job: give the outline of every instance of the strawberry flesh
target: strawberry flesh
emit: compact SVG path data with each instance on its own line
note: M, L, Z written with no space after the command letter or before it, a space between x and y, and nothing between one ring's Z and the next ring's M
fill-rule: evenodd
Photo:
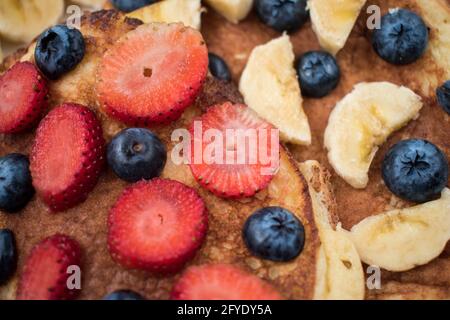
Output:
M17 300L65 300L74 299L80 291L76 289L69 289L67 282L70 273L67 272L69 266L80 266L81 255L81 251L77 242L69 237L61 234L57 234L43 240L33 248L25 263L19 282L17 296Z
M278 168L279 154L274 168L269 168L270 164L263 163L258 153L255 159L251 159L250 155L254 155L264 148L267 155L271 155L272 144L270 136L274 129L270 124L261 119L251 110L244 105L227 103L210 107L206 113L199 119L194 120L190 128L192 142L190 168L195 178L202 186L220 197L227 198L233 198L250 197L269 184ZM204 135L211 129L221 132L222 142L222 157L218 157L209 163L205 157L205 150L219 141L209 139ZM233 131L231 138L227 137L228 129L240 130L255 129L256 145L246 140L239 141L238 131ZM196 134L195 123L201 123L202 129L202 135ZM238 149L243 143L245 147L245 157L239 154L244 149ZM231 154L230 158L234 160L227 164L226 157L227 153ZM260 129L267 133L267 139L263 139ZM201 150L197 149L196 145L201 145ZM244 161L238 162L240 155ZM269 174L264 169L271 169ZM280 146L277 139L277 146ZM256 146L256 150L251 149ZM200 151L200 157L197 156Z
M181 114L194 100L201 89L207 74L208 62L208 54L206 46L201 34L196 30L179 23L168 24L154 23L141 26L130 32L110 50L105 54L100 65L96 90L102 105L110 116L131 126L148 126L169 122L178 118Z
M74 104L63 104L50 112L41 122L37 130L36 137L32 148L30 160L30 170L32 175L33 185L45 203L55 212L65 210L74 206L85 200L88 194L94 187L97 182L105 161L105 144L100 123L93 112L85 106Z
M203 201L195 190L177 181L157 178L149 181L143 180L132 185L125 190L111 210L108 221L108 240L109 250L113 258L126 268L140 269L156 273L171 273L177 271L189 260L193 257L204 241L208 224L207 210Z
M0 78L0 133L18 133L30 128L41 116L47 104L46 98L48 93L48 88L46 80L32 63L28 62L17 62L4 74Z
M225 264L208 264L210 265L194 266L188 268L175 285L171 293L171 299L178 300L281 300L282 298L278 292L268 283L254 275L246 272L234 266Z

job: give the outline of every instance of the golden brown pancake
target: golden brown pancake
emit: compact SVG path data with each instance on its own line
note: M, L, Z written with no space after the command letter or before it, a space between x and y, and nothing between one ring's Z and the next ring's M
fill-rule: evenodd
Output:
M384 13L391 7L404 7L415 11L423 17L430 28L430 45L424 57L412 65L394 66L383 61L373 51L370 41L370 32L365 28L366 15L363 11L345 47L337 56L342 75L339 87L323 99L305 99L304 106L311 126L313 141L311 147L288 146L297 161L316 159L329 170L337 204L337 212L346 230L366 217L389 209L406 207L412 205L397 198L384 186L381 176L381 162L387 149L399 140L413 137L426 139L438 145L450 157L450 117L437 105L434 92L435 88L450 77L450 4L444 0L369 0L368 4L378 4ZM196 187L210 209L210 230L205 244L191 264L198 264L218 261L236 264L273 283L286 298L312 299L315 279L316 248L320 245L305 182L288 153L282 152L283 167L269 188L251 199L239 201L225 201L213 196L198 186L186 168L175 167L168 163L163 175ZM106 218L108 210L126 184L107 171L86 202L66 212L52 215L37 197L18 215L0 215L0 227L7 226L15 231L19 250L19 274L25 258L34 244L49 235L60 232L70 235L79 241L84 250L83 287L80 298L97 299L116 289L132 289L150 298L167 298L174 279L178 276L159 278L140 272L125 270L110 259L106 244ZM423 97L424 105L419 118L391 136L381 147L371 167L369 184L366 189L356 190L335 174L328 161L323 145L323 136L330 112L338 100L350 92L354 84L363 81L389 81L407 86ZM92 89L95 81L95 68L103 53L124 33L134 28L139 22L129 19L122 21L114 11L106 11L84 17L82 30L87 40L88 51L83 63L74 71L52 85L51 107L63 102L76 102L91 106L102 120L105 136L108 140L124 126L106 118L98 109L96 97ZM276 264L251 257L243 245L240 233L245 217L254 210L269 204L276 204L291 208L301 218L307 229L307 247L294 264ZM210 51L221 55L231 68L233 79L237 82L252 48L266 42L280 34L264 26L254 14L236 26L230 23L210 9L202 18L202 31ZM450 298L450 245L443 254L427 265L402 273L382 272L382 291L367 291L367 298ZM186 125L193 116L214 103L229 100L238 102L242 99L234 87L209 78L195 106L189 109L180 120L166 127L155 130L167 144L172 130ZM0 156L12 152L28 153L34 132L17 136L0 136ZM301 30L291 35L296 55L320 48L309 22ZM0 290L0 297L14 298L16 277L10 284ZM24 55L23 50L5 61L4 69Z
M327 167L332 174L332 182L337 203L339 218L345 229L349 229L363 219L390 209L407 207L413 205L394 196L384 184L381 175L381 164L387 149L400 140L411 138L421 138L426 139L437 145L450 160L450 117L437 103L435 93L437 87L450 78L450 1L444 0L368 0L366 7L373 4L380 6L383 15L390 8L408 8L419 14L425 21L430 30L430 43L425 55L414 64L403 66L396 66L383 61L371 47L371 32L366 28L367 14L364 8L345 46L336 56L341 69L341 78L338 88L323 99L304 99L304 107L312 130L312 146L288 146L297 161L304 161L314 159ZM424 106L420 113L420 117L392 135L380 148L371 166L369 175L370 181L366 189L354 189L335 173L328 161L327 154L323 144L325 130L330 112L338 101L351 91L354 85L364 81L388 81L408 87L423 97ZM231 68L234 81L238 82L247 60L254 47L281 35L260 22L254 13L236 26L210 10L202 19L202 31L207 42L209 50L223 57ZM446 298L450 298L450 244L439 258L426 265L404 273L383 272L382 284L395 279L398 284L392 289L402 293L413 284L436 287L430 289L430 293L443 288ZM321 49L309 22L297 32L290 36L297 56L308 51ZM423 294L417 296L420 300L426 292L425 287L420 287ZM369 295L371 299L377 295Z
M170 136L174 129L187 127L193 119L209 106L225 101L240 102L242 98L234 85L208 78L196 103L185 112L180 120L154 130L168 148L169 155L162 177L175 179L195 188L204 200L209 212L209 228L206 241L198 254L189 264L226 263L237 265L270 281L285 298L300 299L310 299L314 296L316 257L320 243L306 182L289 152L282 148L280 152L280 169L268 187L252 198L234 201L221 199L198 186L187 165L175 165L170 159L170 151L173 146ZM69 235L79 242L83 250L81 299L100 299L108 293L120 289L132 289L151 299L163 299L168 297L174 281L180 275L156 276L143 272L126 270L111 259L107 247L107 217L109 210L127 184L108 171L103 174L98 184L85 202L65 212L53 214L37 196L18 214L0 214L0 227L7 227L15 232L19 254L18 269L15 279L0 289L0 298L14 298L17 282L26 257L33 246L45 237L58 233ZM97 66L104 53L119 37L140 24L138 20L128 19L118 12L110 10L88 14L83 18L81 29L86 41L86 55L76 69L50 85L50 109L64 102L74 102L83 104L93 109L101 120L107 142L124 126L106 117L99 108L94 88ZM304 225L306 234L305 246L300 256L288 263L275 263L253 257L245 247L241 236L243 223L251 213L260 208L275 205L282 206L295 213ZM33 132L12 136L0 135L0 155L16 152L28 154L34 136ZM23 52L6 60L4 69L22 56Z

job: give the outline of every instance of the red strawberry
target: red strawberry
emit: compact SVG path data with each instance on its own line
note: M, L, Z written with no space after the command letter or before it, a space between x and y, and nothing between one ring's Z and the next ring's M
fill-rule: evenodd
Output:
M35 66L29 62L17 62L4 74L0 78L0 133L17 133L25 130L31 127L38 120L46 106L46 97L48 93L47 82Z
M67 285L67 280L70 275L67 271L69 266L74 265L80 267L81 251L77 242L68 236L57 234L43 240L33 248L25 263L19 282L17 296L17 300L63 300L74 299L79 292L77 289L70 289Z
M111 210L108 221L108 240L109 250L113 258L125 267L139 269L159 273L168 273L178 271L185 263L193 257L202 244L206 235L208 220L205 204L195 190L177 181L157 178L149 181L143 180L132 185L125 190Z
M282 300L281 296L271 285L254 275L246 272L234 266L225 264L208 264L210 265L194 266L187 269L175 285L171 293L171 299L178 300Z
M170 24L154 23L141 26L130 32L110 50L104 56L99 69L98 76L97 91L100 101L109 115L125 123L136 126L148 126L161 123L166 123L178 118L186 107L192 103L198 94L207 75L208 63L208 55L206 46L201 34L196 30L178 23Z
M97 182L105 161L105 144L100 123L93 112L85 106L74 104L64 104L55 108L43 119L38 127L30 159L30 169L34 187L47 205L54 211L63 211L84 201Z
M273 146L271 140L271 133L276 131L271 125L260 118L250 109L243 105L238 104L234 105L228 102L223 104L210 107L201 118L194 121L190 128L192 143L190 167L195 178L201 185L218 196L228 198L249 197L267 186L278 169L279 159L279 149L278 135L276 135L276 146ZM260 152L270 155L275 147L274 168L270 168L271 163L265 163L260 156ZM236 129L246 133L254 132L255 141L239 138L239 133ZM219 139L207 137L208 132L211 128L222 135ZM215 149L218 143L222 143L221 149L222 153L218 155ZM227 162L227 153L231 155L231 161ZM214 155L214 159L207 159L207 155ZM199 135L199 127L201 123L201 132ZM227 132L232 134L227 138ZM214 149L210 147L213 141ZM240 148L245 147L244 153ZM242 157L241 163L237 160Z

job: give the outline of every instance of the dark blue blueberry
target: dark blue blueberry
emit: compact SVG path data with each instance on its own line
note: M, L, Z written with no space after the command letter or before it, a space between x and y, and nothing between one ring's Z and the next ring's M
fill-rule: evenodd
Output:
M107 295L102 299L105 300L145 300L145 298L139 294L133 291L129 290L119 290L111 293Z
M166 149L164 145L157 136L153 134L150 130L141 128L129 128L123 130L115 136L108 146L107 153L108 164L117 175L122 179L131 182L135 182L142 179L151 179L160 175L164 167L167 158Z
M111 2L115 8L121 11L128 12L130 12L159 1L160 0L111 0Z
M385 157L382 166L382 174L385 184L394 194L403 199L421 203L429 201L438 198L441 192L447 184L449 172L446 156L433 144L424 140L413 139L402 141L393 146L388 152Z
M280 207L267 207L254 212L247 220L243 229L243 238L246 245L252 254L261 258L274 261L288 261L293 259L299 255L304 247L305 235L304 227L299 219L292 212Z
M16 269L17 263L17 254L14 234L11 230L5 229L0 229L0 286L6 283L14 273Z
M447 81L441 86L436 90L437 98L438 102L443 109L449 114L450 114L450 80L448 81Z
M209 69L212 75L217 78L228 82L231 81L231 74L229 69L225 61L220 57L215 54L211 53L210 52L208 56L209 58Z
M302 94L306 96L318 98L325 96L335 89L339 82L340 78L340 69L335 58L329 53L322 51L311 51L302 55L298 60L297 67L297 71Z
M309 16L309 12L306 8L307 4L307 0L256 0L255 4L257 13L260 19L267 25L280 32L287 31L294 31L300 28L307 20Z
M403 9L396 9L382 17L381 22L381 28L374 31L372 38L372 45L377 54L383 59L392 64L399 65L409 64L415 61L421 57L425 51L427 46L429 37L427 27L421 17L409 10Z
M3 210L7 212L16 212L25 207L34 195L34 190L32 183L31 175L29 169L29 161L27 157L23 155L13 153L0 158L0 210Z
M35 51L35 60L38 67L45 76L51 80L55 80L59 78L63 75L72 70L80 63L84 56L85 52L85 44L83 36L79 30L74 28L69 28L64 25L57 25L48 29L41 34L38 39Z

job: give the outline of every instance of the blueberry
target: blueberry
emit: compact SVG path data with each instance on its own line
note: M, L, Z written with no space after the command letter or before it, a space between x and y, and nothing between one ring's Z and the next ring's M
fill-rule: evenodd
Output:
M306 96L318 98L325 96L338 86L340 78L340 69L335 58L329 53L322 51L311 51L302 55L298 60L297 67L297 71L302 94Z
M27 157L23 155L13 153L0 158L0 209L9 212L16 212L23 208L30 201L34 194L34 190L32 183L31 175L29 169L29 161Z
M107 295L102 299L105 300L144 300L146 299L139 294L133 291L129 290L119 290L111 293Z
M448 80L441 86L436 90L437 98L438 102L443 109L449 114L450 114L450 80Z
M222 58L215 54L211 53L210 52L208 56L209 58L209 69L212 75L217 78L228 82L231 81L231 74L229 69L226 63Z
M14 234L11 230L5 229L0 229L0 286L6 283L14 273L16 269L17 263L17 254Z
M129 128L123 130L115 136L108 146L107 153L108 164L117 175L122 179L131 182L135 182L142 179L151 179L160 175L163 169L167 159L166 148L157 136L153 134L150 130L141 128Z
M83 36L79 30L74 28L69 28L64 25L57 25L48 29L41 34L38 39L35 51L35 60L38 67L45 76L52 80L56 80L66 73L72 70L80 63L84 56L85 52L85 44Z
M247 220L243 229L243 238L247 247L254 255L264 259L275 261L288 261L293 259L299 255L303 249L305 238L305 233L304 228L300 220L292 212L280 207L267 207L254 212Z
M404 9L397 9L383 16L381 20L381 28L374 31L372 38L372 45L377 54L383 59L392 64L399 65L409 64L415 61L421 57L425 51L427 46L429 37L427 27L422 19L418 15L411 11Z
M159 0L111 0L111 2L115 8L121 11L128 12L130 12L151 4L156 2Z
M256 0L255 4L257 13L261 20L267 25L280 32L287 31L294 31L300 28L307 20L309 16L308 10L306 8L307 4L307 0Z
M388 152L385 157L382 166L382 174L385 184L394 194L403 199L421 203L429 201L438 198L441 192L447 184L449 172L446 156L433 144L424 140L413 139L402 141L393 146Z

